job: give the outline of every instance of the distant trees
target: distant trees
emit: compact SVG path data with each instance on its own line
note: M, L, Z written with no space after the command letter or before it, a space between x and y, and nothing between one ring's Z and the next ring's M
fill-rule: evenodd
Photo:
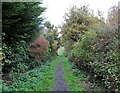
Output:
M45 34L44 34L46 39L49 41L50 45L51 52L56 53L59 46L59 42L60 44L58 36L59 35L58 30L58 28L53 25L48 21L45 23Z
M62 40L64 44L64 46L65 46L67 50L65 51L69 51L70 48L70 51L73 47L74 43L79 41L80 40L82 35L90 29L88 28L90 28L94 25L99 23L99 22L98 18L94 17L94 16L91 11L88 10L88 6L83 6L79 8L78 8L74 6L74 7L71 8L69 12L65 14L65 23L62 27L62 38L63 36Z

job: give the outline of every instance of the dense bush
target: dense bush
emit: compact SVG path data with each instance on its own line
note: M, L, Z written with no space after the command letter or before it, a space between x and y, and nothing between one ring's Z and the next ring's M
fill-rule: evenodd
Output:
M30 54L31 56L36 58L41 62L45 60L45 58L46 60L45 55L47 55L47 52L49 52L48 48L49 50L49 42L46 40L42 38L37 38L39 39L36 39L34 43L31 45Z
M87 61L87 60L91 60L89 58L93 57L93 54L91 50L92 47L90 45L91 41L96 37L96 33L92 31L88 31L90 32L86 32L82 37L81 40L74 44L73 52L75 52L72 54L75 54L73 55L79 59L80 58Z
M73 8L71 9L70 13L67 14L67 19L65 18L66 23L63 25L62 30L62 41L64 44L66 52L69 57L70 61L75 62L78 67L79 68L83 69L89 73L92 78L90 79L94 78L97 81L102 82L99 84L103 84L106 89L109 90L119 91L120 90L119 85L120 87L120 74L119 69L120 63L118 57L119 59L118 39L118 35L117 20L114 15L118 12L115 11L118 11L116 7L109 13L108 22L106 23L105 24L104 20L98 18L93 15L93 16L88 12L87 7L84 7L84 6L79 9ZM80 17L82 13L83 15L84 16Z
M101 75L102 79L100 80L102 80L107 88L115 90L116 89L117 91L119 84L119 69L118 65L120 65L118 59L118 55L117 42L117 38L115 39L112 38L108 32L104 32L104 35L103 33L98 35L98 34L96 35L94 31L94 34L87 34L92 32L87 32L87 33L83 35L81 41L77 42L77 44L75 44L75 46L73 50L73 54L76 59L77 57L77 60L76 61L83 66L83 63L79 63L82 61L87 62L90 66L91 68L89 68L89 65L88 67L89 69L93 68L94 73L95 73L94 77L100 77Z
M29 58L28 49L27 45L28 46L25 41L20 41L22 42L18 43L17 42L13 45L10 47L5 46L5 43L3 46L3 52L5 53L4 57L5 56L2 63L3 67L3 72L10 72L7 70L12 70L9 68L16 67L17 64L22 63L28 62Z
M48 21L45 23L45 31L44 36L49 42L49 46L51 50L51 54L53 55L56 54L57 50L59 46L59 41L58 34L59 36L58 32L58 28L53 25Z
M51 90L52 86L53 86L54 82L53 82L55 78L55 74L54 74L56 70L57 64L58 66L58 61L59 57L55 56L54 55L52 62L50 61L46 61L46 63L45 64L40 66L41 67L37 67L25 73L21 74L21 75L17 80L12 83L13 84L8 85L4 83L2 86L3 91L1 92L10 92L14 93L18 92L22 93L20 92L26 92L30 91L34 93L35 90L35 92L42 91L47 91Z
M41 18L40 16L45 9L46 8L44 8L40 6L41 2L2 2L2 45L3 55L4 57L2 61L2 71L4 75L10 76L11 79L15 80L20 74L25 72L37 66L37 60L29 55L30 48L30 43L34 40L37 35L38 37L40 30L41 32L42 27L41 27L43 20L42 16Z
M100 23L99 19L92 14L90 10L89 12L88 6L83 6L79 8L78 8L74 6L74 7L71 8L68 13L65 14L65 22L62 27L61 29L63 30L61 30L62 36L62 42L64 46L67 53L69 54L70 52L73 48L74 43L78 42L81 38L82 35L84 35L84 33L88 31L90 27L96 24Z

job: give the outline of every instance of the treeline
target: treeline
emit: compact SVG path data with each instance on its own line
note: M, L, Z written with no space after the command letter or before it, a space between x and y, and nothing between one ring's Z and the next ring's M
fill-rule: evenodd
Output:
M41 17L42 14L46 8L45 7L41 7L42 2L2 2L2 56L3 54L2 63L2 79L6 81L9 80L13 81L17 79L21 74L34 68L39 66L45 62L51 59L51 54L54 54L55 50L56 47L57 49L58 42L54 40L57 40L57 28L53 28L55 27L49 22L45 22L43 17ZM49 29L53 34L48 34L49 30L48 32ZM46 28L46 30L43 30L43 28ZM56 44L53 42L57 42Z
M98 82L104 86L108 91L119 91L120 89L120 74L119 70L120 62L118 59L119 55L118 42L118 7L116 6L114 6L109 10L108 17L107 21L104 21L104 17L102 16L102 12L98 11L98 16L94 16L94 13L88 9L88 6L83 6L79 8L75 7L72 7L68 13L66 13L64 17L65 21L61 28L62 30L61 35L62 33L61 43L65 46L66 54L71 62L74 62L77 66L78 68L82 69L88 73L93 80L93 77L95 81L93 82Z

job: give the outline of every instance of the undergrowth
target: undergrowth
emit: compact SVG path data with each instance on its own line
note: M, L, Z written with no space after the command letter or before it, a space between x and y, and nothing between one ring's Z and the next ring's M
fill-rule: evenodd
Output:
M58 64L58 57L54 57L53 61L49 62L47 62L43 65L26 73L20 76L16 81L11 84L13 85L9 85L9 86L5 84L3 84L3 92L10 91L14 92L15 91L47 91L51 90L53 84L55 79L55 74L56 68Z

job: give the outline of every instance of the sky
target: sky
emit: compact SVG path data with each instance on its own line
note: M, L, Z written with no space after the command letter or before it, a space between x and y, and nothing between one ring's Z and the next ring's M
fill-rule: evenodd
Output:
M43 15L46 19L47 20L49 21L56 26L60 25L63 21L64 20L63 16L64 16L66 12L69 12L67 11L71 8L69 7L75 6L79 7L86 4L87 5L89 5L89 9L92 10L94 10L95 15L97 15L97 13L98 9L103 12L103 15L106 19L107 17L107 15L109 8L115 5L118 5L119 0L43 0L43 5L41 5L47 7L46 11L43 13Z

